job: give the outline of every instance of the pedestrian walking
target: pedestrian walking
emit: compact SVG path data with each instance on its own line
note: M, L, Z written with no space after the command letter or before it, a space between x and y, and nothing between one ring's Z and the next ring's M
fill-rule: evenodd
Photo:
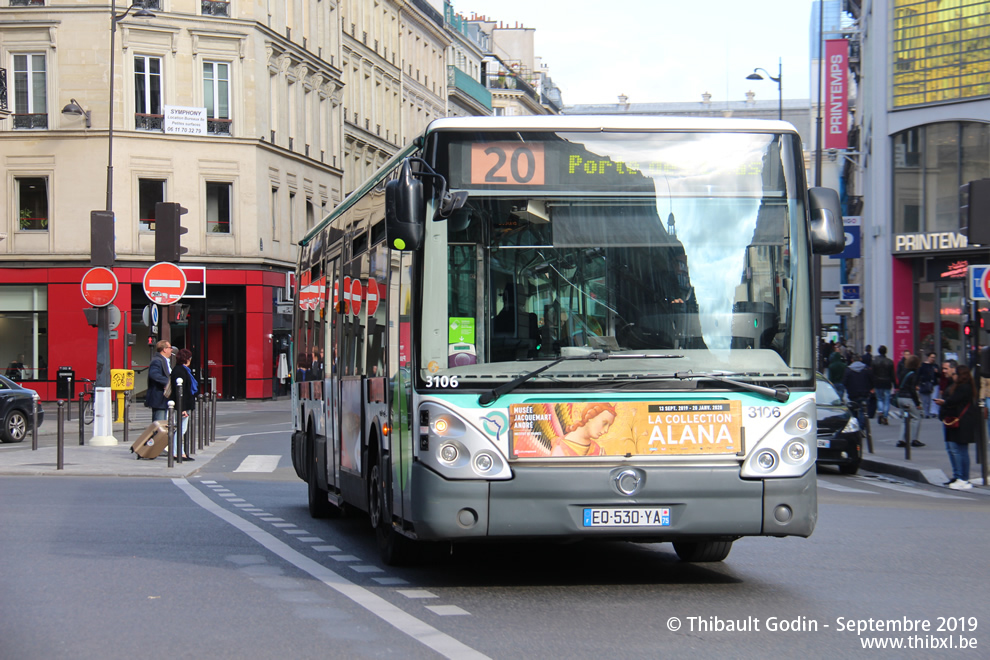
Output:
M871 366L874 382L874 386L877 397L877 404L878 424L889 425L888 418L889 414L894 375L894 366L892 360L887 357L887 346L881 345L878 350L879 354Z
M198 383L190 368L192 353L189 349L184 348L179 350L177 358L178 363L170 375L171 387L169 399L175 403L177 411L181 409L181 419L176 422L177 429L172 438L172 448L173 456L177 459L182 451L181 460L191 461L195 459L184 453L183 440L188 430L190 417L195 408L195 396L198 391ZM180 390L177 382L180 378L184 381L181 390L181 399L179 398Z
M837 391L841 400L845 394L845 389L842 383L847 365L843 357L839 346L836 347L829 360L827 375L828 379L833 385Z
M874 379L871 371L860 358L856 357L853 363L846 368L843 379L843 385L851 405L855 410L858 419L865 428L864 417L868 415L867 408L868 402L874 391Z
M946 391L944 399L939 399L940 410L939 415L943 425L946 448L953 474L951 480L944 485L957 490L972 489L972 484L968 481L970 466L969 445L975 443L979 427L980 416L974 383L970 368L965 365L959 365L954 368L953 381Z
M926 445L918 440L921 426L920 399L918 393L917 371L920 365L920 358L912 354L908 354L904 360L904 372L897 391L897 398L898 406L902 412L902 425L901 434L897 446L902 447L906 446L910 424L913 429L911 445L915 447L922 447Z
M929 418L934 416L931 412L931 406L934 390L938 377L938 366L936 362L937 355L931 351L919 368L918 373L918 390L921 401L921 410L922 418Z
M867 345L861 357L862 362L868 367L872 366L873 357L872 352L872 345Z

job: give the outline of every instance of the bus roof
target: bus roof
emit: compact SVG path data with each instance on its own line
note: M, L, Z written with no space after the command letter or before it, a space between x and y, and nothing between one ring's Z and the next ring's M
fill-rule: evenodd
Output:
M798 132L789 122L775 120L724 118L700 118L692 117L633 115L616 116L612 115L544 115L540 116L440 118L430 123L425 132L448 130L561 130L569 131L658 130L757 132Z

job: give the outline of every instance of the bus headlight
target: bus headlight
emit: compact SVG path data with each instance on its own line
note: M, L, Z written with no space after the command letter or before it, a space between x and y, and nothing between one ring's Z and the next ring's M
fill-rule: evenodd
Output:
M792 463L799 463L803 461L807 454L807 450L803 442L800 440L795 439L785 445L784 454L785 460Z
M501 451L485 433L447 404L433 400L422 401L419 409L420 419L426 421L420 425L421 441L414 446L414 457L446 479L512 479L512 472L507 461Z
M762 469L766 471L772 470L777 461L775 453L770 450L762 450L757 454L756 461L757 465Z
M747 452L742 464L740 474L742 478L756 479L801 477L814 465L817 458L817 441L816 406L814 396L809 394L804 396L801 400L782 410L780 420L764 432Z
M458 456L458 449L452 444L446 444L440 447L440 458L444 461L451 464L455 462Z

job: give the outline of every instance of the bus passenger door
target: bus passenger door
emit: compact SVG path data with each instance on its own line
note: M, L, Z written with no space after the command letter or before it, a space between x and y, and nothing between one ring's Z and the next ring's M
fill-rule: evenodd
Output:
M324 393L327 416L326 432L327 436L327 472L329 492L339 491L340 479L340 453L340 379L338 355L340 339L339 333L340 269L340 250L329 255L326 268L327 289L327 319L325 343L325 384Z

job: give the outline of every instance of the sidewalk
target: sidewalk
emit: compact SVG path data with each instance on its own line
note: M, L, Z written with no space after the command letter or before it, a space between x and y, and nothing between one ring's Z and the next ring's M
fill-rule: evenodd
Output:
M72 419L65 422L64 439L63 470L57 470L57 404L45 403L45 418L38 434L38 450L32 450L32 438L30 434L19 444L0 444L0 475L133 476L177 478L187 477L202 469L232 443L228 439L237 437L221 426L229 426L230 420L250 412L258 412L275 415L289 420L289 399L275 401L217 401L217 428L215 442L193 453L194 461L174 462L172 469L168 467L168 458L165 452L153 460L140 459L130 450L130 446L151 422L151 410L140 404L131 407L128 440L124 442L123 423L113 424L113 434L119 443L115 446L89 446L93 426L84 426L84 445L79 446L79 424L74 406Z
M874 453L870 454L867 447L863 446L863 460L861 466L863 470L896 476L908 480L939 486L950 480L951 472L948 455L946 451L941 420L934 418L921 420L920 439L926 446L910 448L911 461L905 458L905 448L895 446L901 434L901 422L891 411L890 425L879 425L876 419L870 420L873 439ZM977 488L983 487L982 466L976 462L976 446L972 444L969 448L971 465L969 481Z
M57 428L57 407L50 403L45 405L45 421L39 432L39 449L33 452L30 435L21 444L0 444L0 475L40 475L186 477L199 471L231 444L227 439L238 437L223 428L222 419L234 419L251 412L259 412L289 420L289 400L285 398L277 401L221 401L217 403L217 437L214 443L194 453L192 462L176 463L169 469L165 453L153 460L137 460L130 447L151 420L151 410L140 405L132 406L128 442L124 443L123 424L114 424L114 433L119 445L110 447L95 447L87 445L93 430L91 426L84 427L86 445L79 446L78 419L76 415L65 426L64 470L57 470L56 440ZM942 486L951 472L943 438L941 423L938 419L922 420L920 439L926 447L911 447L911 460L906 460L904 448L895 447L901 428L900 421L892 416L890 426L883 426L871 419L874 449L871 455L864 446L862 469L918 482ZM974 487L983 488L981 466L976 461L975 447L970 447L971 463L970 480Z

